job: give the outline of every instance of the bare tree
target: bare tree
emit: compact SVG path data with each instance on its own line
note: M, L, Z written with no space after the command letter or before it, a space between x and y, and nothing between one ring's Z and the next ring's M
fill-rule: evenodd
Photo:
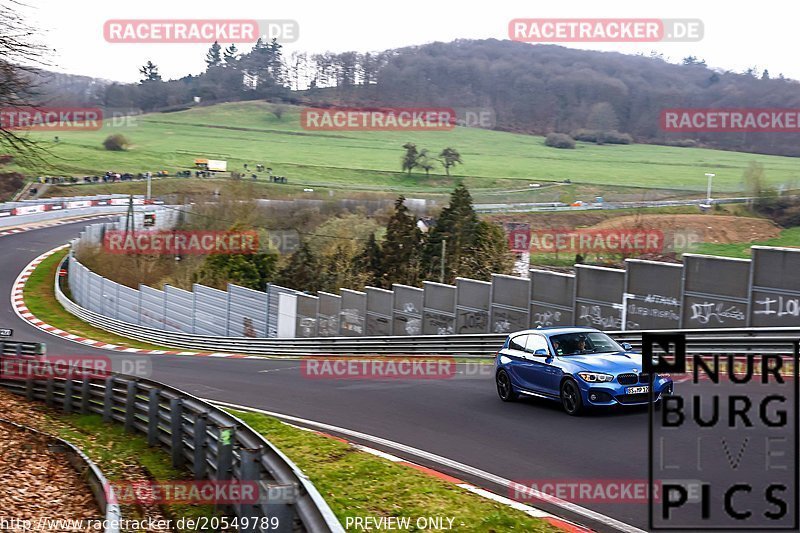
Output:
M50 49L34 41L36 32L17 11L27 6L15 0L6 0L6 4L0 4L0 27L4 28L0 36L0 108L4 115L23 108L32 107L36 91L36 83L40 75L39 68L48 65L45 59L50 53ZM0 152L10 152L18 162L44 162L42 149L32 140L15 129L4 120L0 120Z

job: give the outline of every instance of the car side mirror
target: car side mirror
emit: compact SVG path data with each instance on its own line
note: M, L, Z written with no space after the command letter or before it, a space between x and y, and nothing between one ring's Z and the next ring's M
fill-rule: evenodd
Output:
M621 345L625 351L630 351L633 349L631 344L626 342L622 342Z

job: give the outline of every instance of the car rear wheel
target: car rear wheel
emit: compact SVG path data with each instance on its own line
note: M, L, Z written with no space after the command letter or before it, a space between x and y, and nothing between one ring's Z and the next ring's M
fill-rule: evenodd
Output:
M504 370L499 370L496 375L496 383L498 394L502 401L507 402L511 402L518 399L518 395L514 390L508 373Z
M569 379L564 381L561 387L561 400L563 408L569 415L576 416L580 414L583 410L583 405L581 395L577 384L573 380Z

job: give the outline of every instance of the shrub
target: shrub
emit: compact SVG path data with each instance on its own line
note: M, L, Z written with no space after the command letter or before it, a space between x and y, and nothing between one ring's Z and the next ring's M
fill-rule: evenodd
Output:
M575 148L575 140L567 134L559 133L551 133L547 135L545 141L545 145L556 148L565 149L571 149Z
M595 130L583 129L579 129L571 135L576 141L587 142L596 142L601 134L601 132Z
M106 150L115 151L121 151L126 150L129 144L130 144L126 137L120 134L111 134L102 142Z
M625 133L621 133L615 130L613 131L602 132L598 141L597 140L598 144L625 144L625 145L633 143L633 139L630 134Z
M698 146L698 142L693 139L679 139L677 140L667 140L666 143L667 146L678 147L694 147Z

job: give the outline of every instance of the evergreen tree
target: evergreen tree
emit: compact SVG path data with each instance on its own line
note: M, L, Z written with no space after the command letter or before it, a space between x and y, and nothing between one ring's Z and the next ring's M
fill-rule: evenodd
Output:
M478 225L478 219L472 206L472 199L469 192L463 184L459 184L451 194L449 206L442 210L434 227L430 232L423 252L422 263L423 272L426 279L439 280L440 276L442 259L442 250L445 249L445 271L444 282L449 283L461 274L462 258L466 250L473 245ZM446 240L446 249L442 244Z
M225 66L235 66L238 59L238 48L233 43L223 51L223 58Z
M157 81L161 81L162 79L158 71L158 67L152 61L148 61L145 65L140 68L139 71L143 76L141 83L153 82Z
M356 259L356 267L364 276L366 285L377 287L382 287L384 274L383 265L383 260L381 247L373 232L370 236L361 252Z
M193 276L193 282L217 288L223 290L227 290L227 284L231 283L255 290L266 290L267 285L275 276L277 269L277 255L271 254L216 254L208 256Z
M314 292L320 289L321 284L319 264L307 243L303 242L290 258L288 263L279 271L277 278L276 283L283 286L301 291Z
M209 49L206 55L205 61L207 65L207 70L213 67L218 66L222 63L221 51L221 47L216 40Z
M484 221L479 221L476 227L474 240L471 245L467 247L461 259L459 270L459 275L475 279L490 281L492 273L503 274L509 274L513 272L514 260L513 255L509 252L508 239L503 229L499 225Z
M387 287L394 283L416 285L420 279L420 247L423 241L422 233L417 226L415 218L404 204L405 200L404 196L400 196L396 201L394 211L387 225L387 231L381 247L383 251L382 257L383 285Z

